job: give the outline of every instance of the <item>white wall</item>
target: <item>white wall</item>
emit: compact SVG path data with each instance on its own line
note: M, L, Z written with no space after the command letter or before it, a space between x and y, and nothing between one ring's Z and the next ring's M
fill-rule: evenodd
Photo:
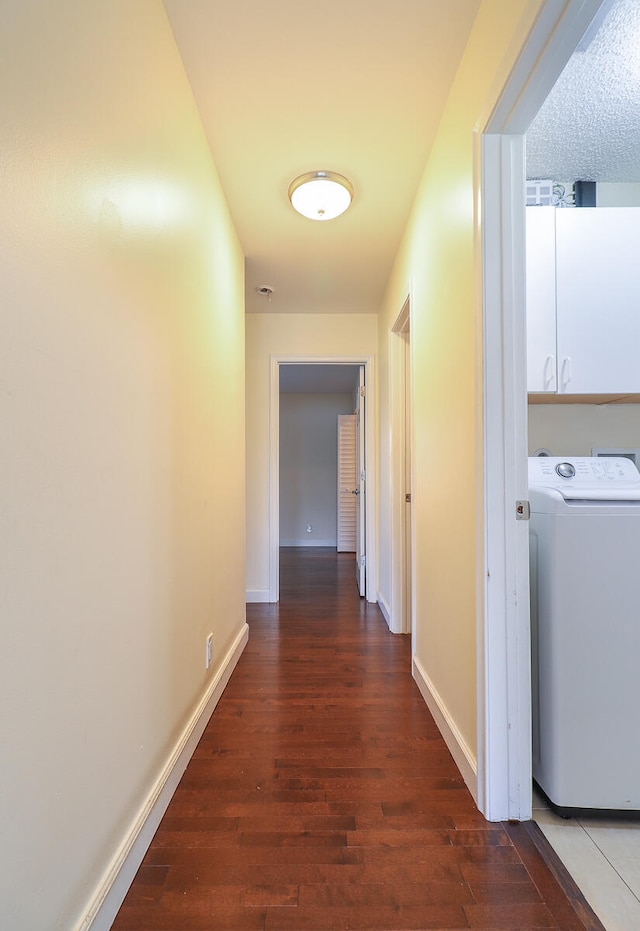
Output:
M640 405L612 403L599 405L589 404L563 404L529 404L528 440L530 456L538 449L549 449L552 455L590 455L593 447L640 448Z
M280 393L280 546L337 546L337 437L338 415L353 413L353 398L349 395ZM306 531L307 525L311 525L311 532Z
M80 922L189 720L244 622L244 362L243 259L162 4L159 0L10 0L3 4L0 38L0 131L2 206L0 213L0 434L1 595L0 814L2 845L0 925L12 931L70 931ZM205 636L214 632L214 667L205 672Z
M375 314L334 315L274 314L247 314L246 321L246 453L247 471L246 498L247 510L247 557L246 576L247 598L256 601L269 599L269 416L270 365L272 355L308 356L377 357L377 318Z

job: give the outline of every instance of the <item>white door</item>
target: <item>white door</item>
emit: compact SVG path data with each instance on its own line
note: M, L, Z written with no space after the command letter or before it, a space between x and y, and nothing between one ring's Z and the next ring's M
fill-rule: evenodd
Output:
M338 415L338 460L337 505L337 552L356 552L356 491L358 487L356 479L357 472L356 455L357 417L353 414Z
M365 524L366 504L366 495L365 428L366 419L365 412L366 395L365 386L365 368L362 364L359 368L359 386L357 396L356 419L357 428L356 433L356 521L356 576L360 595L364 597L366 593L366 528Z

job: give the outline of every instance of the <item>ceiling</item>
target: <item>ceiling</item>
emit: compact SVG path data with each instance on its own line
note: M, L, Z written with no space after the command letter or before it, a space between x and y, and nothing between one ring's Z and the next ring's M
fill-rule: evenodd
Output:
M640 182L640 0L607 0L527 132L527 175L531 178L543 178L561 182L580 180L607 182Z
M246 312L377 313L445 101L479 6L478 0L329 0L313 5L301 0L163 0L196 101L246 259ZM296 176L311 170L334 170L347 176L356 188L353 205L345 215L328 222L308 221L294 212L287 198L289 184ZM270 301L254 289L265 285L274 288Z
M378 309L445 101L479 6L479 0L330 0L315 8L299 0L163 0L246 258L246 308L248 313L374 313ZM569 63L527 134L527 175L565 181L576 179L640 181L640 59L640 0L607 0L603 27L591 30ZM302 172L330 169L347 175L356 189L353 205L342 217L323 223L307 220L294 213L286 197L290 182ZM270 298L255 289L273 288Z

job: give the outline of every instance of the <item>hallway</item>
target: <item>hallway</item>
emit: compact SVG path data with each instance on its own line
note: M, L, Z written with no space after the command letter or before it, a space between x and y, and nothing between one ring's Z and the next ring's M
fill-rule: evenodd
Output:
M207 931L257 929L265 931L331 931L335 929L518 929L551 928L578 931L601 927L575 889L563 892L537 850L535 829L522 825L489 824L480 816L410 675L410 638L390 634L378 609L358 597L352 554L337 554L331 549L298 548L281 550L281 603L247 605L250 641L207 727L114 924L113 931Z

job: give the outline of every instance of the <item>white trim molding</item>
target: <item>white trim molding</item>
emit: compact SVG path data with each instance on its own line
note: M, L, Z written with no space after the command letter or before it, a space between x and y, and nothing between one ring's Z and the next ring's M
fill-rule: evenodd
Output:
M264 590L246 590L245 595L246 604L255 603L270 603L270 591L266 589Z
M481 251L478 300L482 305L482 391L483 519L483 539L479 541L477 635L478 806L490 821L531 818L531 708L527 522L516 522L515 500L527 497L527 418L524 268L524 214L525 136L527 129L602 4L602 0L547 0L541 5L535 0L524 11L521 27L484 113L477 122L475 187L481 209L476 209L476 245Z
M279 460L279 425L280 397L279 374L280 357L272 355L270 359L270 412L269 435L269 594L268 602L275 603L279 601L279 511L280 505Z
M337 551L337 542L335 538L330 540L314 539L307 538L289 539L280 539L280 547L294 547L292 548L312 547L331 548Z
M489 820L531 817L531 699L528 588L528 522L516 520L515 501L527 498L527 412L524 289L524 140L522 136L484 135L482 152L485 210L484 277L484 464L485 542L483 628L478 640L478 725L478 757L482 762L478 791L479 806ZM498 245L491 240L494 233L499 233Z
M388 334L389 370L389 397L391 432L391 442L389 470L390 522L390 595L392 623L388 626L395 632L412 633L412 648L415 648L414 626L415 612L415 542L414 538L407 547L405 502L407 465L406 460L407 447L412 451L411 429L413 405L407 394L407 373L412 379L413 361L407 363L406 348L408 339L410 360L413 354L413 345L410 338L410 317L413 298L413 284L411 280L401 309ZM410 558L411 593L407 591L405 561ZM415 522L411 521L411 536L415 535ZM410 405L409 421L406 412L407 401ZM409 471L413 474L412 465Z
M390 607L384 598L380 591L377 592L377 603L391 633L398 633L400 632L393 627Z
M205 692L182 732L175 746L146 799L128 830L74 931L109 931L112 924L191 757L242 653L249 639L249 627L244 622Z
M413 677L441 733L466 784L474 799L477 800L477 764L472 752L463 738L441 697L417 657L413 656L412 665Z

